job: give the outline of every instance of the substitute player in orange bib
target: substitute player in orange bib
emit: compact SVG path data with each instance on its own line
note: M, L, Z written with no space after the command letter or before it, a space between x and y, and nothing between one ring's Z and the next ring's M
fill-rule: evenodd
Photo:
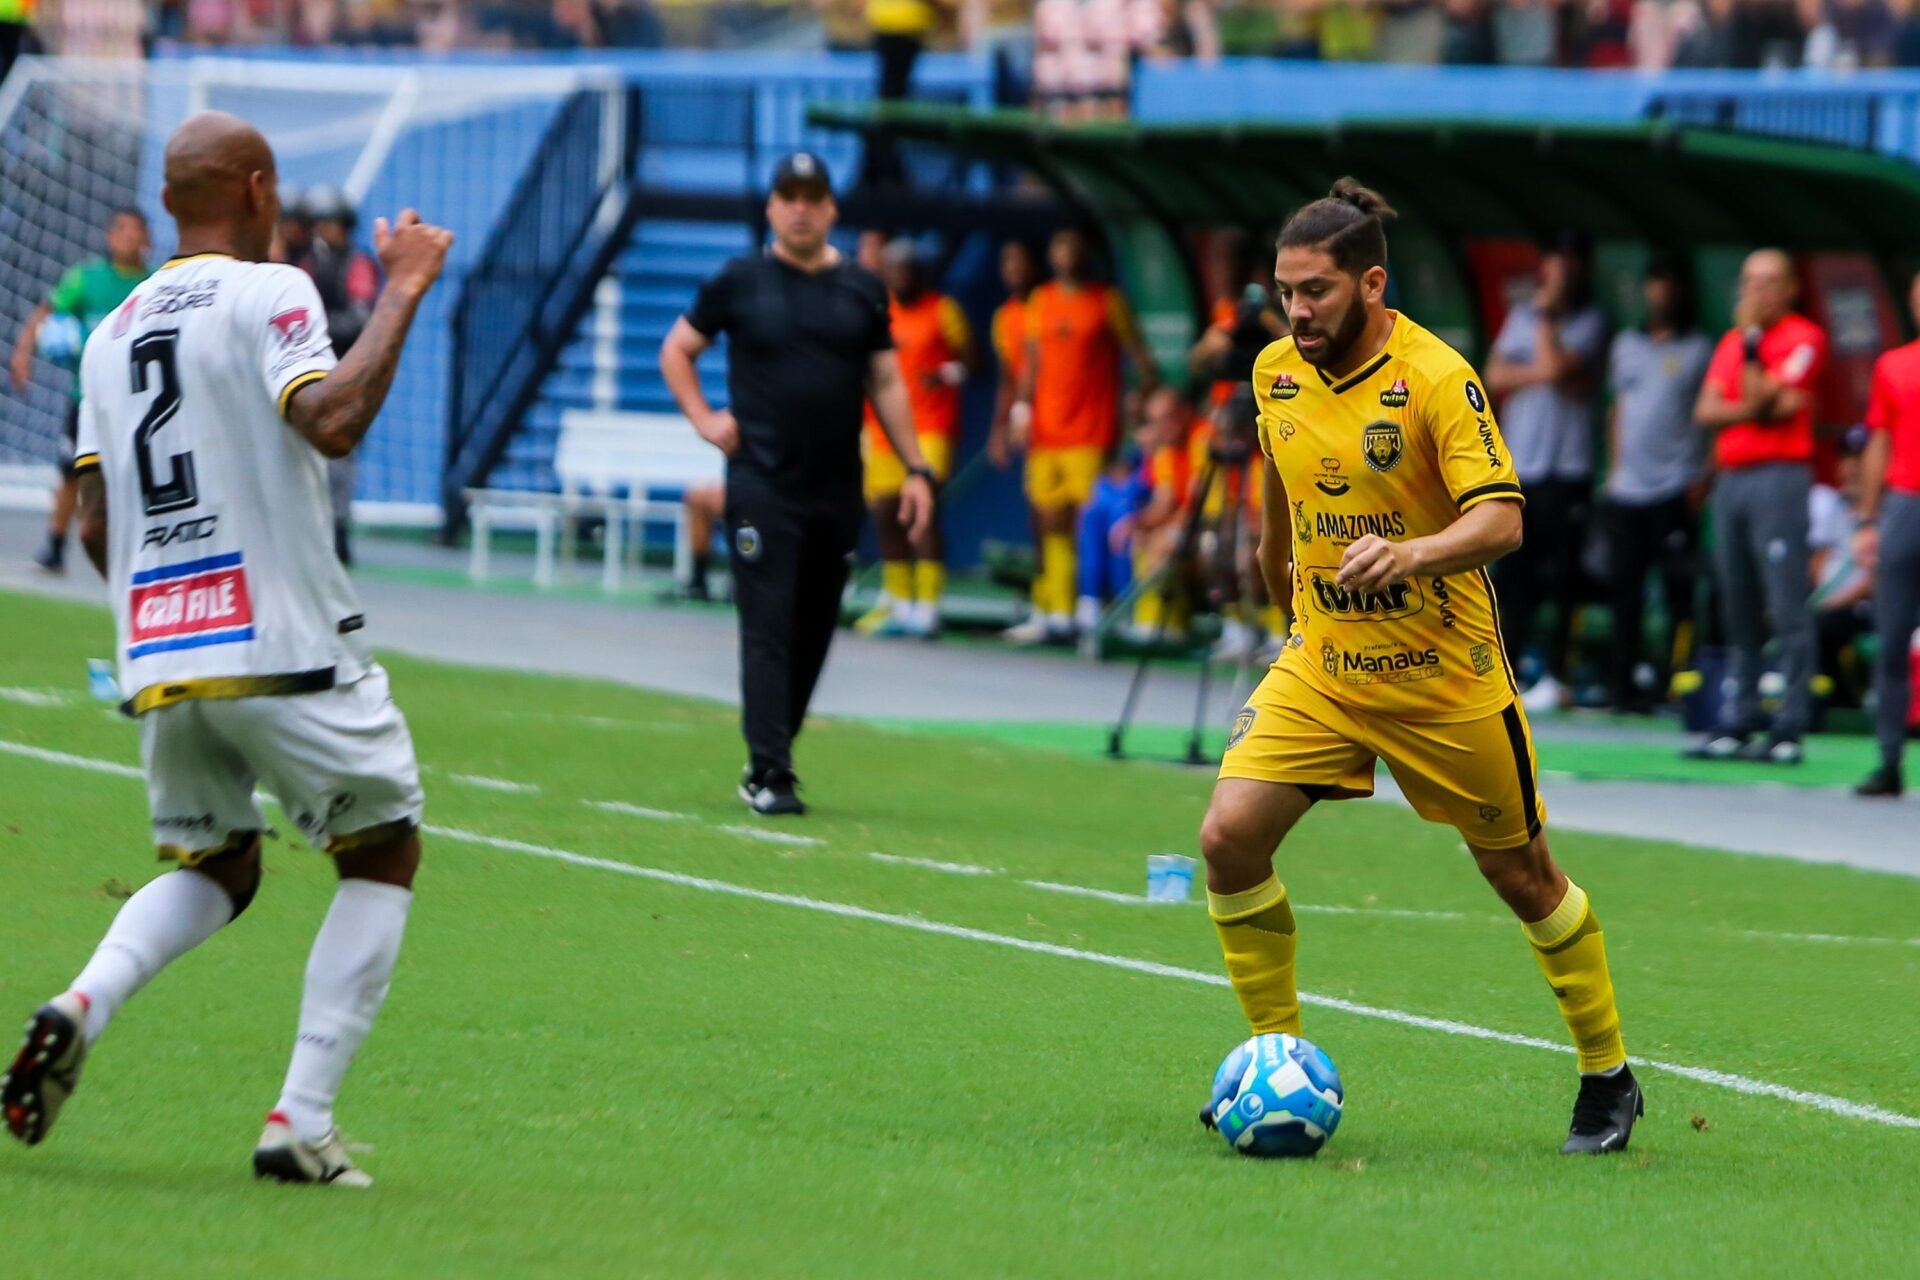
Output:
M1255 1033L1300 1033L1293 913L1273 865L1276 848L1316 801L1370 795L1381 759L1420 816L1458 828L1482 874L1519 919L1577 1048L1580 1084L1564 1153L1623 1151L1644 1105L1627 1063L1601 930L1584 891L1565 876L1548 853L1530 733L1499 638L1498 611L1486 566L1519 545L1523 495L1482 385L1466 361L1439 339L1385 304L1388 206L1378 195L1344 178L1328 196L1296 211L1279 236L1274 284L1293 332L1260 355L1253 377L1266 488L1259 563L1275 600L1291 594L1295 621L1281 655L1237 717L1200 839L1208 867L1208 898L1231 980Z

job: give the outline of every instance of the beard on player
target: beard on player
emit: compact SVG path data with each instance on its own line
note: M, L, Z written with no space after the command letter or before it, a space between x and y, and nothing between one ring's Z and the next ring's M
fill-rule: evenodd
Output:
M1303 325L1295 320L1293 333L1299 353L1308 363L1320 368L1341 368L1367 327L1368 312L1365 300L1357 291L1337 318L1316 314L1311 324Z

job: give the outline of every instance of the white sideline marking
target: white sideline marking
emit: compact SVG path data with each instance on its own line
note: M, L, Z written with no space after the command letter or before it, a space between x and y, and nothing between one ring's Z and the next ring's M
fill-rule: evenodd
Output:
M825 841L819 838L797 835L738 824L725 824L717 826L717 830L744 837L771 843L808 847L816 847L824 845Z
M1132 894L1105 889L1039 880L1024 879L1018 882L1025 886L1050 892L1085 897L1128 905L1166 905L1149 900L1144 893Z
M675 872L578 854L555 848L429 824L423 830L437 836L706 891L730 895L1068 959L1075 959L1121 970L1215 986L1230 986L1225 976L1138 959L1090 951L818 899L769 891ZM1920 1118L1828 1094L1800 1090L1732 1073L1651 1059L1639 1059L1640 1067L1749 1095L1774 1098L1837 1115L1899 1128L1920 1129ZM1301 1003L1426 1030L1565 1054L1574 1052L1569 1045L1528 1036L1302 992ZM0 739L0 751L102 774L143 779L143 771L120 763L43 749Z
M556 848L430 824L424 829L435 836L690 888L1055 957L1082 961L1126 971L1219 987L1231 985L1223 975L859 907L855 905L759 889L733 883L580 854ZM1642 1058L1637 1066L1750 1095L1776 1098L1843 1116L1901 1128L1920 1129L1920 1118L1831 1095L1792 1088L1713 1069ZM1415 1028L1563 1054L1574 1052L1569 1044L1303 992L1302 1003Z
M66 705L67 699L57 691L19 687L10 687L0 686L0 700L31 706L45 708L54 708Z
M144 780L145 773L138 768L89 757L77 756L0 739L0 752L110 775ZM1490 915L1471 916L1465 913L1294 903L1296 914L1370 915L1441 920L1478 920L1507 924L1507 918ZM1740 930L1741 937L1832 944L1866 944L1920 946L1920 939L1835 934ZM873 852L867 856L881 862L941 870L956 874L987 876L1001 874L994 869L959 863L945 863ZM1029 887L1132 904L1149 900L1114 891L1037 881L1021 881ZM649 810L614 801L583 801L591 806L642 817L698 821L696 816L663 810ZM742 826L722 826L720 830L783 843L823 844L815 838L794 836ZM269 799L264 793L255 792L256 801Z
M958 863L910 856L892 855L876 851L867 853L868 858L883 863L909 866L962 876L993 876L999 874L998 869L972 864Z
M461 774L448 774L451 781L483 790L501 793L518 794L537 794L541 790L537 785L479 775Z
M1920 938L1905 938L1794 932L1775 932L1751 930L1743 930L1743 936L1765 939L1775 939L1821 943L1898 945L1920 947Z
M144 780L146 774L138 768L100 759L73 755L4 740L0 740L0 750L11 754L109 775Z
M680 812L649 808L618 801L582 800L583 804L603 811L650 819L675 821L690 820L697 821L694 815Z

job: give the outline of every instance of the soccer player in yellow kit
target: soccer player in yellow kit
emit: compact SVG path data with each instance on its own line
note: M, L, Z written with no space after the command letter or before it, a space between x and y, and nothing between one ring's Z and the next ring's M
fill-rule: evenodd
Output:
M1644 1103L1625 1056L1601 929L1584 891L1566 877L1548 853L1531 737L1500 640L1497 606L1486 566L1520 544L1523 494L1483 389L1467 362L1438 338L1385 305L1388 205L1376 194L1344 178L1289 219L1279 238L1274 281L1293 333L1265 349L1253 373L1267 486L1259 562L1274 599L1293 598L1295 621L1281 655L1236 719L1200 837L1208 871L1208 901L1233 985L1255 1033L1300 1033L1293 910L1273 866L1277 846L1317 800L1371 795L1376 761L1382 759L1418 814L1458 828L1484 877L1516 915L1576 1044L1581 1083L1563 1153L1623 1151Z

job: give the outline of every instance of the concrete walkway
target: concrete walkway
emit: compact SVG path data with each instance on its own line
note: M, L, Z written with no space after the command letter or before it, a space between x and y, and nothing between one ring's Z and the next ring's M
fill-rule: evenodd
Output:
M407 576L421 569L463 567L464 554L421 545L364 540L360 549L369 569L356 577L374 645L455 664L530 669L612 680L648 689L731 702L737 701L737 641L730 611L424 583ZM1682 783L1619 783L1550 779L1542 786L1555 826L1920 876L1920 795L1895 802L1863 803L1838 790ZM1132 666L1086 662L1065 654L1014 652L983 643L919 644L870 640L844 633L838 638L816 701L819 713L850 717L1111 722L1121 705ZM82 563L63 578L44 575L27 563L42 517L0 511L0 587L105 604L104 587ZM1191 673L1154 669L1138 712L1141 723L1185 725L1192 716L1197 682ZM1246 689L1214 689L1211 722L1227 722ZM514 556L495 556L503 579L527 570ZM1541 726L1541 735L1591 732L1591 726Z

